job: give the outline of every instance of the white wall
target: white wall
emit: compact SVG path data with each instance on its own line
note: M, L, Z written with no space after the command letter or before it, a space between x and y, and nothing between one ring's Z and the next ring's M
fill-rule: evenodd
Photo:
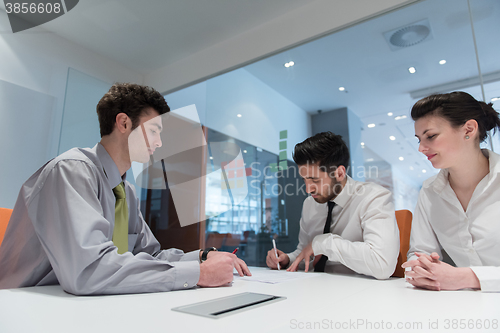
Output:
M13 208L20 186L37 167L36 163L43 164L48 154L51 138L48 130L51 126L51 119L55 104L55 98L46 94L41 93L4 81L0 80L0 159L0 207Z
M421 187L411 180L403 173L398 168L393 166L392 171L393 185L394 183L393 193L394 201L396 210L407 209L414 213L415 206L418 200L418 197Z
M168 93L226 72L264 58L305 42L314 39L395 8L417 1L418 0L315 0L308 3L273 20L230 39L212 46L165 67L148 74L145 79L145 83L154 87L160 91Z
M168 95L165 97L171 108L175 109L192 104L196 105L202 124L212 129L271 152L275 154L279 154L279 131L288 130L288 159L292 159L291 155L295 144L304 140L311 135L311 129L310 117L306 112L260 81L244 69L239 69ZM241 119L236 115L241 114Z
M36 28L24 33L0 33L0 81L2 79L0 105L0 118L4 124L0 149L1 160L0 171L3 180L8 179L8 184L2 183L2 195L0 199L0 207L13 208L19 190L22 184L30 175L51 158L57 155L68 72L70 67L105 82L128 81L143 83L143 76L118 64L40 28ZM0 31L10 31L10 27L6 26L8 22L2 17L0 21ZM13 114L16 118L15 126L6 126L12 123L7 121ZM95 107L87 111L95 114ZM20 121L24 126L19 126Z
M100 139L100 130L96 106L102 97L110 88L111 84L102 81L71 68L68 72L66 90L66 94L64 104L64 113L62 121L58 150L58 155L74 147L93 147Z
M363 127L363 123L360 119L355 113L348 109L347 112L348 119L349 137L349 146L351 162L352 174L352 178L358 181L365 181L366 172L364 164L363 150L361 144L362 140L361 138L362 134L361 131Z

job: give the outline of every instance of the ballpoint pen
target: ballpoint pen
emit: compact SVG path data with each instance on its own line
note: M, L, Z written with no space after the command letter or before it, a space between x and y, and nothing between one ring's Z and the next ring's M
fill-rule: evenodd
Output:
M274 251L275 251L275 255L278 260L277 267L278 270L280 270L279 257L277 251L277 249L275 239L272 240Z
M239 248L238 246L236 249L235 247L235 249L232 253L232 254L236 254Z

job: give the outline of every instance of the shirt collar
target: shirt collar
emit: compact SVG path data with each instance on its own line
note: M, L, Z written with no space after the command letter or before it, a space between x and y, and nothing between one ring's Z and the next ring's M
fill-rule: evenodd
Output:
M485 156L489 159L489 163L490 177L494 177L497 173L500 173L500 155L497 154L488 149L483 149L482 151Z
M347 174L346 177L346 183L344 187L337 197L333 200L335 204L341 207L345 207L350 198L350 194L354 193L352 188L354 184L353 185L353 181Z
M125 178L126 174L123 175L123 178L120 174L118 168L113 160L109 154L103 146L99 142L95 148L97 156L101 163L104 172L107 178L109 186L113 188L120 184Z
M432 186L432 187L436 193L441 193L443 190L448 184L448 176L449 174L448 169L441 169L437 175L436 174L435 179L426 186L424 183L424 187L427 187Z
M500 173L500 155L497 154L488 149L482 149L483 155L488 158L489 162L489 170L488 179L490 180L494 177L496 177L496 174ZM440 194L449 183L448 177L449 173L448 169L441 169L434 180L430 182L427 186L423 185L426 187L432 186L432 187L436 193Z

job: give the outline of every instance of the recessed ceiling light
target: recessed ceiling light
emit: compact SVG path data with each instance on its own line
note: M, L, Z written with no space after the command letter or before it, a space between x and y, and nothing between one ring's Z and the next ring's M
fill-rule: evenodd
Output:
M389 116L393 116L393 114L394 113L390 112L386 114Z
M283 65L288 68L289 67L290 67L294 66L294 62L292 61L288 62Z
M214 157L210 156L210 159L213 160L213 158Z
M241 118L243 116L241 114L237 114L237 117Z
M367 126L368 128L372 128L376 126L374 123L369 124Z
M361 142L361 146L364 146L366 144L363 142Z
M398 120L399 120L407 118L407 116L405 115L399 115L401 116L397 116L393 119Z
M422 173L426 173L427 172L424 168L422 171Z
M402 161L404 160L404 157L399 157L399 160Z
M339 91L345 91L345 87L339 87Z
M495 97L491 99L491 102L494 102L500 100L500 97Z
M243 150L243 153L247 153L247 150Z
M416 73L416 68L415 67L411 67L407 69L409 70L408 71L412 74Z
M441 65L442 65L446 64L446 60L442 59L444 60L440 60L439 63Z
M394 141L395 139L396 141L396 137L394 136L390 136L390 138L389 136L390 140Z

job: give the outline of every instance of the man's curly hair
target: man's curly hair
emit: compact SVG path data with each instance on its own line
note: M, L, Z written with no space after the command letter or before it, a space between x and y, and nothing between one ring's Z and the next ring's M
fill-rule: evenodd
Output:
M125 113L132 120L132 129L136 128L139 124L139 117L144 113L144 109L150 107L157 111L160 115L170 111L170 109L162 95L153 88L130 83L115 83L101 99L96 108L100 125L100 131L101 137L112 133L116 120L116 116L120 113Z

